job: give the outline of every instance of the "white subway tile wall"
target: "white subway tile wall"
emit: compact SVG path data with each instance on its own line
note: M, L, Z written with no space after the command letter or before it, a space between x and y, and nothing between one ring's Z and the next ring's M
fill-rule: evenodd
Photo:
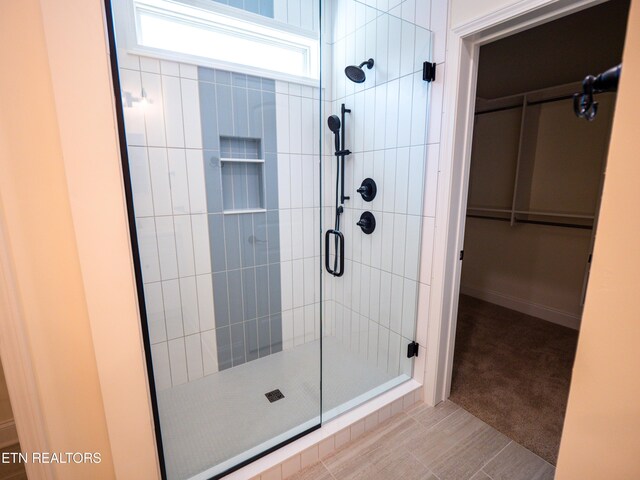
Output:
M319 207L320 163L318 154L320 141L319 110L314 108L320 95L319 89L282 81L275 81L278 164L278 196L280 220L279 224L281 269L283 350L320 339L320 290L319 221Z
M419 295L428 296L420 286L421 270L431 263L431 251L425 252L421 242L433 243L433 221L423 223L425 214L435 215L435 190L437 179L437 153L428 145L427 124L430 96L442 93L422 79L423 61L432 61L431 4L429 0L382 1L332 0L330 4L333 33L330 40L332 59L332 86L329 113L339 113L342 102L353 111L346 118L346 147L353 152L346 160L346 194L352 197L346 202L341 228L345 236L345 273L343 277L325 279L325 297L324 324L350 349L392 374L412 374L412 361L406 358L406 345L415 339ZM324 186L324 230L332 227L335 205L335 161L332 156L333 138L325 128ZM345 65L360 63L372 57L376 63L372 70L365 69L366 81L360 85L349 81L344 74ZM373 178L379 187L377 197L370 203L364 202L356 190L367 176ZM370 211L376 216L377 226L373 234L365 236L355 224L364 210ZM419 315L425 314L423 305Z
M209 251L209 233L206 216L206 200L196 67L189 65L127 55L127 60L120 68L123 96L132 100L124 103L125 125L130 162L135 215L139 242L146 306L156 385L161 390L217 371L214 312ZM144 93L149 103L145 106L139 103Z
M140 65L140 71L122 67L123 91L134 100L125 110L125 124L130 157L135 216L137 226L156 383L159 389L197 379L220 369L216 327L212 273L211 230L217 230L208 217L209 212L203 154L208 145L203 145L201 111L197 67L141 57L135 64L129 55L128 67ZM277 81L276 119L278 176L275 204L280 204L278 234L281 242L279 271L274 274L281 277L282 331L284 348L319 339L319 243L314 226L319 223L319 134L317 101L319 89ZM142 97L143 88L149 104L143 107L134 102ZM233 331L228 327L222 334L232 335ZM290 125L294 125L294 132L286 132Z
M426 317L431 260L438 167L439 114L431 115L427 126L427 113L441 111L441 77L430 88L421 78L422 60L444 59L444 43L440 34L432 43L429 29L442 32L446 17L446 2L406 0L389 4L336 0L323 9L325 36L324 64L333 67L333 77L322 92L323 102L318 106L319 89L280 81L275 82L277 136L278 192L283 349L319 337L319 238L314 227L319 221L320 166L318 160L320 128L324 132L323 231L332 226L335 170L332 139L324 125L324 119L344 102L353 110L346 123L347 145L354 153L347 159L347 189L352 198L341 220L347 238L345 276L338 280L323 275L323 334L341 336L345 343L385 369L410 374L410 363L399 361L406 342L414 339L415 312ZM145 108L124 108L133 183L134 201L146 295L155 306L148 311L158 387L163 388L218 371L215 328L207 204L197 71L196 66L128 55L121 69L122 88L136 102L144 93L150 102ZM273 17L306 28L306 0L274 0ZM377 63L364 84L352 84L343 75L344 65L362 62L372 56ZM364 177L376 178L379 188L379 197L368 205L354 192ZM375 213L379 227L372 236L364 236L354 224L365 209ZM199 356L201 368L195 367L195 356ZM416 291L422 297L418 308ZM184 356L176 353L182 345ZM171 358L178 362L172 369Z

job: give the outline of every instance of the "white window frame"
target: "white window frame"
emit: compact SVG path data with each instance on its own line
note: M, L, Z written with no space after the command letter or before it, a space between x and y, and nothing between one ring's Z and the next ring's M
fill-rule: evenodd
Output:
M318 86L320 74L320 41L318 32L299 28L273 19L218 3L212 0L118 0L119 6L116 13L122 25L126 25L125 38L119 40L128 53L144 56L192 64L314 86ZM172 48L170 42L174 40L179 30L182 38L187 35L222 39L229 47L220 58L214 53L206 52L206 42L193 42L193 46L176 44L176 49ZM166 33L167 43L162 39L145 38L145 22L162 22L167 29ZM295 61L277 65L277 59L287 56ZM263 52L259 57L246 46L253 45ZM234 49L234 43L239 46Z

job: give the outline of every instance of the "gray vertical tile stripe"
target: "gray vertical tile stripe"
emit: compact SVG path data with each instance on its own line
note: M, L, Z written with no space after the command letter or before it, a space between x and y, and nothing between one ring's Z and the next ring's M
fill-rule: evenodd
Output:
M247 88L247 75L239 73L233 72L231 72L231 77L232 85L235 87Z
M243 299L244 315L245 321L255 319L257 315L256 298L256 285L255 283L256 277L254 268L246 268L242 270Z
M231 73L227 71L219 70L211 70L214 72L215 78L215 83L221 84L224 85L231 85Z
M227 272L229 303L229 319L231 324L241 323L245 320L242 293L242 279L241 270L232 270Z
M273 0L260 0L260 14L267 17L274 18L274 9Z
M248 362L259 358L259 337L257 323L256 319L245 322L245 334L246 356L246 361Z
M201 118L201 124L203 147L206 150L219 150L218 120L217 119L216 90L214 83L199 81L199 91ZM201 68L199 72L206 70Z
M232 172L233 204L233 209L245 209L249 208L248 200L247 169L247 165L243 163L231 163L229 166ZM227 164L223 168L227 168Z
M204 168L209 220L210 246L217 334L218 363L220 371L282 350L282 325L280 291L280 251L278 201L275 105L275 82L269 79L200 67L198 71L202 133L204 152ZM227 4L273 17L273 0L230 0ZM267 213L239 214L223 214L223 210L266 208ZM239 159L265 159L264 164L232 162L220 163L220 158Z
M269 355L271 352L271 343L270 322L270 318L267 316L258 319L258 333L259 353L259 357L263 357Z
M262 138L263 113L262 91L250 89L247 90L248 104L248 136L255 138ZM248 77L252 79L256 77ZM257 85L260 85L259 80Z
M212 69L204 67L198 67L198 80L201 82L209 82L213 83L217 80L215 80L215 75L216 71Z
M270 264L269 267L269 285L270 307L270 314L279 313L281 312L281 289L280 266L279 264Z
M241 9L267 17L272 18L274 17L274 11L273 0L213 0L219 3Z
M255 90L262 90L262 78L260 77L253 76L247 75L246 80L247 84L247 88Z
M269 210L273 210L278 209L278 178L277 155L273 153L265 153L265 162L264 167L265 177L264 182L266 190L266 208ZM312 194L309 191L308 194Z
M269 92L275 92L275 81L272 79L262 78L261 80L262 86L262 90ZM267 3L271 0L265 0L265 3Z
M282 313L278 313L270 316L270 320L271 338L271 353L276 353L282 350Z
M244 0L244 9L250 12L254 13L259 14L260 12L259 0Z
M251 214L239 215L240 227L241 253L242 267L253 267L255 264L254 245L255 239L253 229L253 219Z
M232 324L230 327L231 335L231 342L232 360L233 366L242 365L246 360L245 340L244 327L244 323L240 323L236 324Z
M268 262L268 247L267 224L267 217L265 213L257 213L252 215L254 228L253 235L253 243L255 254L255 265L266 265Z
M219 213L217 214L210 214L208 220L211 257L211 262L212 272L220 272L226 270L225 251L225 235L223 215Z
M222 136L234 136L234 119L232 89L230 85L216 84L217 113L218 125L218 133Z
M266 213L268 244L268 264L280 263L280 252L279 219L279 214L278 210L271 210Z
M233 187L234 171L234 164L230 163L223 163L221 167L221 178L223 205L224 210L230 210L234 209L234 191ZM221 152L223 156L226 153Z
M216 341L218 360L218 366L219 370L224 370L232 367L232 355L231 344L230 329L228 326L219 328L216 331Z
M221 272L213 274L214 304L214 309L216 326L217 328L229 325L228 291L227 275L226 272Z
M249 134L247 88L237 88L236 83L234 83L234 88L232 89L233 95L233 117L234 135L240 137L247 137ZM235 73L232 77L232 81L235 82ZM222 121L221 117L219 116L219 121ZM244 83L246 84L246 79Z
M241 266L240 245L239 220L240 215L224 215L224 231L225 247L227 262L227 269L230 270L239 269ZM211 251L212 255L221 255L222 251Z
M269 274L267 265L256 267L256 287L257 317L265 317L269 315Z
M277 153L276 114L275 94L274 90L269 92L265 91L262 92L262 105L263 118L262 122L264 131L263 132L263 147L265 153Z
M234 7L241 9L245 8L244 7L244 0L228 0L228 5Z
M204 150L204 164L205 182L207 202L207 209L209 213L221 213L223 210L223 203L221 183L221 165L219 152L214 150Z
M264 199L263 186L263 165L256 163L247 163L246 168L247 203L248 208L264 208L264 204L263 197Z

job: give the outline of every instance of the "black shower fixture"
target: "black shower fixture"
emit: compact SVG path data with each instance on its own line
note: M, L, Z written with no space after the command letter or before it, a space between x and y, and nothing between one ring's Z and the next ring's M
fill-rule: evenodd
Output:
M362 229L363 233L368 234L372 234L376 227L376 222L375 217L370 211L366 211L361 214L360 220L356 224Z
M336 152L340 151L340 133L341 123L340 118L336 115L332 115L328 117L328 126L330 131L334 133L334 138L335 148Z
M371 178L367 178L362 181L361 186L357 190L358 193L360 193L364 201L369 202L375 199L377 192L377 186L375 181Z
M352 81L356 83L362 83L366 80L366 76L362 66L366 65L369 70L374 66L374 60L371 58L366 61L361 63L359 66L352 65L345 67L345 73L347 77Z
M340 229L340 217L344 210L344 202L351 198L345 195L345 158L352 153L345 146L345 114L352 112L343 103L341 106L341 117L334 115L328 116L327 123L330 130L334 135L335 155L337 160L336 179L336 196L335 225L334 229L328 230L325 236L325 265L328 272L332 275L339 277L343 275L344 271L344 236ZM334 236L335 254L332 268L330 260L330 237Z

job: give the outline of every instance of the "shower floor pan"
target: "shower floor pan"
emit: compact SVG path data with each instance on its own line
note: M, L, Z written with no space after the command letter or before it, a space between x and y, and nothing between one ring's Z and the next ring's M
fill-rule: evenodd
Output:
M320 341L315 341L250 362L158 393L158 403L168 480L187 479L207 479L319 423L320 419L319 391L320 367ZM324 406L322 420L326 421L410 378L406 375L392 375L372 365L348 350L335 337L325 337L323 344L323 379L322 392ZM279 395L273 391L278 389L284 397L270 402Z

